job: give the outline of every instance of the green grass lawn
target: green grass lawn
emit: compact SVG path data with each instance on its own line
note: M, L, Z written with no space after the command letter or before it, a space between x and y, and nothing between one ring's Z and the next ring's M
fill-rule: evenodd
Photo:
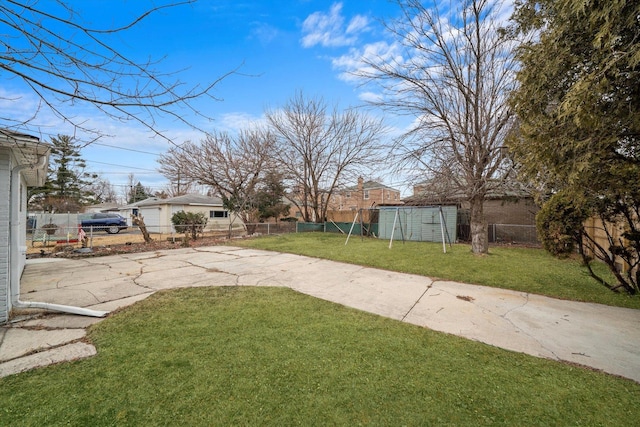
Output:
M512 352L351 309L281 288L192 288L159 293L120 312L91 328L89 337L98 347L98 355L89 359L62 364L0 379L0 425L15 426L128 426L293 425L601 425L635 426L640 418L640 384L590 370Z
M509 289L577 301L593 302L610 305L640 309L640 296L631 297L627 295L614 293L590 277L587 270L578 259L556 259L541 249L497 246L491 247L488 255L478 256L472 254L469 245L457 244L447 248L447 254L443 253L442 245L438 243L396 241L390 250L388 241L370 238L363 239L353 235L345 246L346 236L332 233L296 233L235 241L233 245L298 254L384 269L421 275L442 279ZM599 274L611 279L604 264L593 263Z

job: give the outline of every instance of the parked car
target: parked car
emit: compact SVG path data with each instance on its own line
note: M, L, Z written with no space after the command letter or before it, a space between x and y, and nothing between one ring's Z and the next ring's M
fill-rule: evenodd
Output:
M126 219L121 215L113 213L92 213L94 214L82 215L80 217L82 229L86 232L92 231L105 231L110 234L115 234L122 230L127 229L128 225Z

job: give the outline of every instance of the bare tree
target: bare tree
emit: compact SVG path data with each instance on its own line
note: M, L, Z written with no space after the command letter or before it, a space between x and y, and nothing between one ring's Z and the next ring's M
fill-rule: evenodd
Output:
M352 178L364 168L376 163L379 159L380 141L385 132L382 121L365 115L355 110L350 110L340 113L335 108L329 112L322 98L306 98L300 91L281 109L266 112L266 116L277 137L277 153L284 173L291 182L291 202L300 210L303 220L309 222L321 222L325 220L330 199L338 187L345 184L345 178Z
M395 148L401 164L419 171L424 179L447 181L447 187L456 194L463 194L470 206L472 252L479 254L488 252L487 229L483 209L485 197L497 178L503 177L507 153L503 148L506 136L512 127L513 116L507 102L508 95L514 87L515 64L513 54L513 41L500 28L500 13L504 11L500 0L474 0L452 1L446 8L446 15L441 15L437 7L427 8L419 0L397 1L402 11L402 18L386 25L387 29L396 40L397 51L392 55L374 55L363 58L365 65L356 75L383 88L381 100L372 103L395 112L415 117L414 125L398 140Z
M162 189L160 193L166 196L165 198L181 196L187 194L199 191L198 187L195 183L191 182L185 182L182 177L180 172L178 172L177 176L165 186Z
M274 144L273 134L263 129L256 128L241 131L236 137L224 132L209 134L200 144L189 142L172 148L158 160L160 164L160 172L171 181L181 180L185 183L193 183L209 186L223 198L225 205L229 210L238 215L245 224L252 224L258 222L259 214L256 198L258 186L273 167L272 157ZM249 226L247 232L253 233Z
M101 176L97 176L90 185L90 190L96 203L116 203L118 198L117 193L114 187L109 180Z
M67 2L61 0L44 5L35 1L4 0L0 4L0 30L3 35L0 39L0 75L3 79L16 78L25 83L39 98L40 103L30 118L0 117L0 126L8 128L38 127L37 117L42 110L53 112L57 117L96 139L104 135L102 131L91 127L86 122L70 113L68 107L89 106L118 121L134 121L165 139L156 122L162 115L175 119L193 128L198 127L186 120L185 109L198 114L191 104L193 100L205 97L215 99L211 92L214 86L233 71L203 86L185 86L174 73L161 72L156 69L158 62L139 63L116 50L111 43L115 38L126 35L126 31L157 11L190 3L190 0L154 6L124 25L110 28L92 28L83 22L81 15Z

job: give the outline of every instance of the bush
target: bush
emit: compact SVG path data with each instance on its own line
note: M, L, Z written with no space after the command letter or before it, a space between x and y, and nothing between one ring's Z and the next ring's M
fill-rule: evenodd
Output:
M191 238L195 240L198 233L202 233L207 224L208 218L202 213L179 211L172 215L171 221L177 232L191 233Z
M41 228L49 235L53 235L55 234L58 227L57 225L53 223L48 223L50 224L44 224Z
M292 217L284 217L278 220L281 222L298 222L298 218Z
M545 250L558 257L568 256L575 251L575 245L582 239L583 225L588 216L587 211L569 195L561 192L554 195L544 204L536 216L536 224L539 236Z

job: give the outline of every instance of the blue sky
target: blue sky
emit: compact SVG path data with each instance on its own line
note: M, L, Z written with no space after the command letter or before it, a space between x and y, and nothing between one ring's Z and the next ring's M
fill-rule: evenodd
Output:
M119 52L139 62L162 60L155 68L164 72L179 71L177 77L188 86L204 85L235 69L239 72L228 77L217 85L213 93L220 101L204 99L194 103L195 108L215 121L208 122L184 112L187 118L196 121L201 128L208 130L236 130L262 118L266 108L279 108L300 89L308 96L322 96L329 106L336 104L341 108L364 105L367 99L376 95L349 78L348 71L358 68L358 59L363 55L394 55L397 47L391 43L380 21L396 18L400 12L396 3L386 0L352 0L334 1L312 0L200 0L194 3L164 9L147 17L132 28L108 40ZM168 149L169 144L133 123L115 122L90 110L68 110L111 135L84 148L82 152L90 171L100 173L122 192L129 173L153 190L162 190L167 181L155 171L157 156ZM110 28L130 21L154 4L164 4L171 1L131 0L68 1L84 22L93 27ZM0 85L0 114L30 117L36 102L35 96L16 79L2 79ZM71 134L74 130L59 119L42 112L34 123L44 140L55 134ZM204 135L168 119L158 126L177 143L202 139ZM408 194L408 190L394 177L376 177ZM385 117L388 127L401 127L402 118ZM54 7L53 1L42 1L37 5L42 8ZM6 100L21 98L20 108Z
M180 71L178 78L190 86L207 83L236 68L239 73L228 77L216 86L214 93L220 102L204 99L193 104L206 115L214 118L214 122L198 122L204 129L232 131L262 118L265 109L281 106L299 90L310 96L322 96L329 105L338 104L340 108L363 105L368 93L350 80L345 73L364 49L379 46L384 34L380 19L390 19L398 14L397 6L386 0L347 0L341 1L281 0L257 1L219 0L215 1L201 0L194 3L165 9L151 15L129 30L110 40L120 52L139 61L163 60L156 68L166 71ZM165 178L155 172L157 154L164 152L169 146L167 142L150 136L148 132L132 123L116 123L94 112L69 110L76 114L86 114L86 118L111 135L83 149L82 153L91 171L100 173L120 190L127 180L127 174L132 173L146 186L159 191L166 183ZM149 1L128 0L69 1L82 20L94 27L109 27L130 21L153 3ZM21 113L27 116L35 103L35 96L15 79L5 80L0 87L4 98L16 93L24 101ZM48 135L70 134L72 129L59 120L42 113L37 122L42 137L48 141ZM176 142L202 139L203 135L181 126L172 119L160 125ZM39 2L39 7L46 8L53 2ZM0 110L16 109L3 103Z

